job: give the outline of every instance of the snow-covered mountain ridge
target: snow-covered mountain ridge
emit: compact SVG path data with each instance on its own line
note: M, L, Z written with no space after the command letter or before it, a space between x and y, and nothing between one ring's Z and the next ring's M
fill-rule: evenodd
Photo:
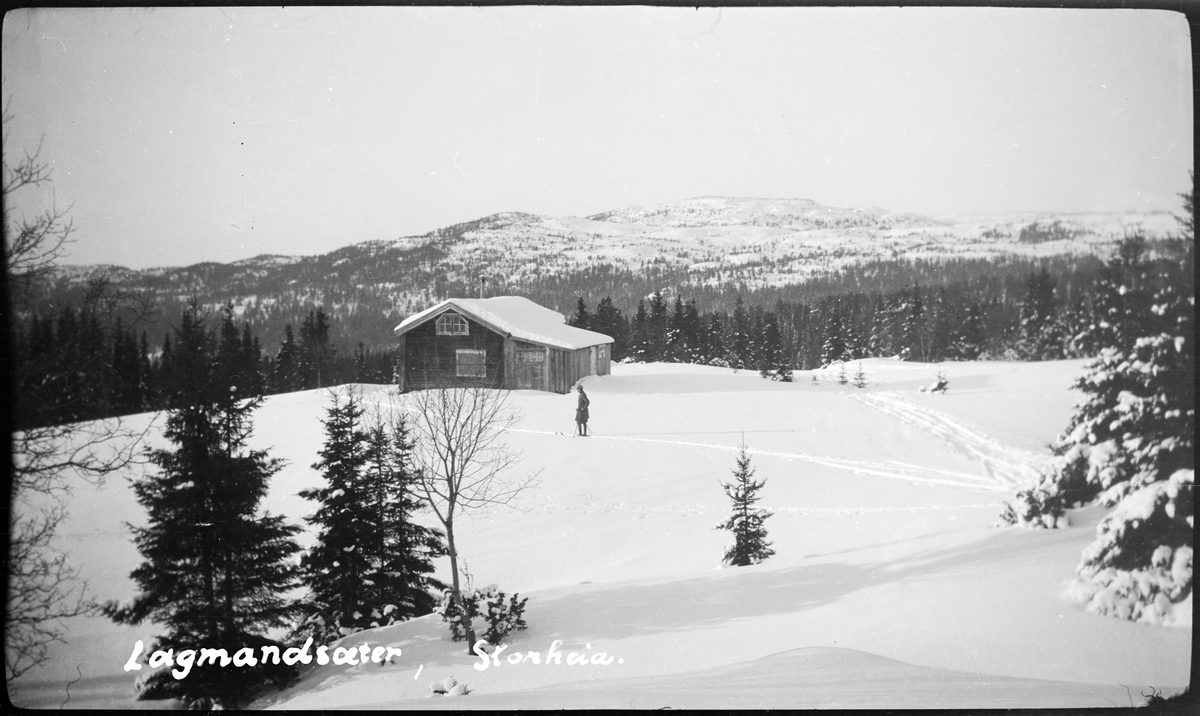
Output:
M428 240L446 248L444 264L458 278L477 270L505 277L508 282L533 280L548 273L565 273L601 263L632 270L656 264L686 270L693 282L712 284L730 280L746 282L751 287L795 283L851 265L876 260L978 258L1072 254L1104 254L1125 234L1138 229L1153 237L1166 237L1176 226L1169 213L1021 213L964 219L938 218L875 209L831 208L806 199L772 199L701 197L666 205L620 209L583 218L503 213L435 232ZM1054 226L1059 230L1051 235L1037 230Z
M152 336L162 336L192 297L214 312L228 300L268 346L279 345L285 324L297 325L311 309L320 304L342 332L334 338L349 347L361 341L371 348L383 346L400 320L449 296L474 296L484 275L489 295L523 295L564 313L572 311L577 297L584 296L592 307L607 294L625 312L631 312L638 299L656 290L677 291L732 308L733 294L780 286L801 287L815 277L829 277L849 268L887 277L897 285L875 286L875 290L893 290L912 283L914 262L922 259L926 278L935 278L942 262L972 260L963 271L989 272L997 263L1066 256L1072 262L1108 256L1117 240L1140 229L1150 238L1166 238L1176 231L1176 220L1169 213L1013 214L959 218L931 217L873 209L833 208L810 200L702 197L665 205L619 209L588 217L550 217L518 212L496 214L416 236L367 240L316 256L263 255L233 262L135 270L113 266L63 266L41 300L47 310L70 301L90 274L103 272L120 288L153 298L161 311L145 326Z
M1048 256L1069 253L1101 253L1130 231L1143 230L1150 238L1164 238L1177 229L1174 217L1166 212L1060 213L1022 212L962 218L937 218L880 209L832 208L807 199L699 197L670 204L619 209L587 217L553 217L517 212L503 212L420 235L358 242L321 256L262 255L225 264L208 263L186 268L228 267L234 275L285 270L296 265L329 264L352 267L364 257L431 249L446 281L469 269L509 282L606 263L624 269L664 264L687 268L700 280L748 279L751 286L795 282L848 265L872 260L1006 256ZM62 277L75 277L95 268L117 269L127 274L171 277L186 269L168 267L140 270L117 267L64 266L59 272ZM1058 234L1032 238L1029 228L1059 227ZM354 280L365 277L353 273L343 278Z

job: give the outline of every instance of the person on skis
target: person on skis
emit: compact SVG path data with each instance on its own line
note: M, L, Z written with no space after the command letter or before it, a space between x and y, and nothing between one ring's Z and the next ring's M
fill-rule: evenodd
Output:
M578 401L575 421L576 419L577 429L576 435L583 436L587 436L587 424L589 417L589 407L590 401L583 389L582 385L577 387L578 395Z

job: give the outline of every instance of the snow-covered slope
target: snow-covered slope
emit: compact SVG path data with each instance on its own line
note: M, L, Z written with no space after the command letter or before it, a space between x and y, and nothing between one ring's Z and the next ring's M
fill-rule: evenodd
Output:
M541 470L541 484L513 506L460 523L460 549L476 582L528 596L527 629L514 635L506 651L487 669L432 616L347 637L340 646L393 646L404 651L392 664L310 666L297 685L259 701L259 706L298 709L345 707L391 708L922 707L1120 706L1141 702L1140 692L1175 691L1189 683L1191 629L1130 623L1082 612L1063 593L1101 514L1095 510L1075 511L1069 529L1049 531L994 527L1001 502L1046 456L1045 446L1066 423L1074 398L1068 387L1082 362L922 364L863 360L869 387L837 386L837 369L797 373L793 385L768 382L751 373L682 365L617 365L612 376L587 378L594 437L572 438L574 397L527 391L511 394L524 419L508 438L525 455L519 470ZM117 627L97 618L71 622L72 640L42 673L9 689L15 702L50 707L61 704L78 663L84 677L72 686L70 705L157 706L131 702L133 675L120 670L137 639L151 639L155 627ZM123 479L77 494L64 546L103 598L129 598L128 573L139 561L121 521L140 522L142 515ZM315 483L325 391L271 397L257 415L254 443L291 462L273 483L268 507L298 520L312 508L295 493ZM717 480L728 479L738 444L745 441L764 487L762 505L776 513L765 523L777 555L755 567L719 568L726 536L712 528L729 510ZM427 699L430 685L451 677L469 686L468 696ZM918 392L940 370L950 377L946 396ZM611 664L567 665L570 652L613 659ZM366 401L388 405L384 388L365 387ZM507 657L532 651L542 662L508 663ZM565 663L545 664L552 646Z

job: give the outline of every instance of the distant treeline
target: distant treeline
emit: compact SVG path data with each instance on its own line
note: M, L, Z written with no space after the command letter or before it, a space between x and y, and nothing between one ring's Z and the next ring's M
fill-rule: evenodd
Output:
M119 301L101 281L78 304L64 306L51 315L34 315L15 328L11 344L16 370L15 425L20 429L124 415L167 408L189 374L178 366L171 336L179 334L176 328L152 347L146 331L139 331L137 316L129 326L127 312L114 309ZM265 352L247 322L236 322L231 304L222 310L217 358L226 371L232 371L229 383L243 395L276 394L349 383L386 383L391 381L393 352L366 349L361 343L348 351L329 344L330 322L322 308L311 312L300 324L298 339L289 323L282 343ZM195 308L191 314L203 320L202 312Z
M1105 266L1095 256L1034 259L870 262L800 284L749 290L743 285L683 286L669 293L661 288L677 278L670 269L635 277L603 266L567 277L547 277L528 291L508 290L571 315L568 322L613 336L615 360L690 362L757 370L776 377L845 360L888 355L916 361L966 360L980 358L1035 360L1091 355L1095 349L1079 338L1097 318L1093 298ZM15 320L11 342L17 381L16 426L32 427L161 409L169 403L172 341L182 311L178 305L137 312L135 298L103 279L94 279L52 311L47 307ZM354 382L391 383L395 358L389 330L396 318L372 317L364 310L327 312L321 305L275 304L265 313L227 303L219 313L222 351L235 351L246 392L280 393ZM1160 260L1155 269L1167 277L1179 272L1179 264ZM453 296L472 295L466 287L443 286ZM176 319L163 329L164 314ZM191 312L203 317L193 298ZM277 329L274 322L291 317Z
M751 306L737 294L732 311L700 309L700 301L676 294L670 302L660 290L638 301L632 315L626 315L608 295L591 309L584 297L579 297L569 323L614 337L614 360L685 362L758 370L765 376L784 377L793 369L809 370L836 362L883 356L923 362L978 359L1047 360L1094 355L1097 348L1087 342L1087 329L1103 320L1095 289L1105 278L1105 267L1097 260L1071 262L1063 258L1071 270L1055 274L1050 260L1019 278L1003 271L988 275L966 270L953 280L929 286L918 283L888 291L847 291L823 294L821 284L762 290L748 294L757 301ZM1181 270L1177 262L1162 260L1150 264L1167 282ZM855 273L863 286L870 276L886 286L887 265L880 265L877 272ZM805 301L765 298L805 290L818 297Z
M576 297L585 296L592 305L606 295L627 315L633 315L637 302L660 290L670 299L677 293L696 300L698 310L732 312L739 295L747 306L774 307L777 301L809 304L824 297L853 293L886 293L915 285L930 289L959 283L982 296L1008 302L1023 292L1028 274L1045 266L1057 280L1057 298L1070 303L1081 288L1091 284L1102 261L1090 255L1044 257L954 258L904 257L866 262L806 278L778 273L783 268L766 259L745 265L697 270L658 258L634 270L600 262L581 269L539 272L532 278L518 279L497 274L488 264L446 266L436 243L403 250L394 247L373 252L361 246L349 247L311 261L274 265L266 262L259 266L205 264L159 272L113 270L103 274L113 288L153 304L154 311L139 317L138 330L147 332L153 349L180 321L183 313L193 301L213 312L232 301L238 320L246 322L268 351L284 342L286 324L296 329L311 312L321 307L330 320L330 343L348 350L361 342L367 350L390 350L393 346L392 329L408 316L447 298L477 296L480 276L487 276L486 295L519 295L568 315L575 308ZM32 311L46 316L65 304L78 305L84 298L88 284L77 274L63 274L44 284L31 304Z

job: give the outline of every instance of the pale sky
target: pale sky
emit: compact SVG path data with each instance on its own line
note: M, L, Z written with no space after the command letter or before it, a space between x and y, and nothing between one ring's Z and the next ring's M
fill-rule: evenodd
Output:
M136 268L233 261L265 253L312 254L367 240L407 236L502 211L579 216L706 195L805 198L833 206L882 208L941 216L971 212L1179 210L1194 152L1189 28L1183 15L1158 10L959 8L508 8L39 9L8 13L3 26L3 93L15 118L6 129L8 156L43 142L42 158L52 164L54 199L70 208L78 230L67 263L111 263Z

